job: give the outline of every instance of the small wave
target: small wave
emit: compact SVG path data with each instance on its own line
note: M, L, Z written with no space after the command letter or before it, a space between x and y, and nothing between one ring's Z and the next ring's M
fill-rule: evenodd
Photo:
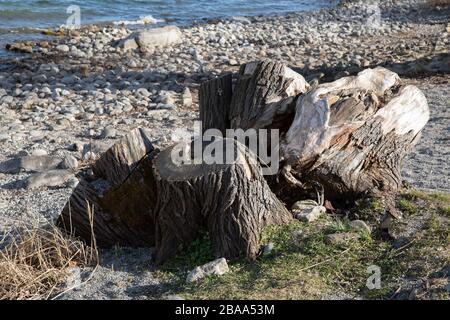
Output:
M141 17L137 20L126 20L116 21L112 23L115 25L142 25L153 24L162 23L166 21L163 19L157 19L150 15L146 15L148 16L143 16Z

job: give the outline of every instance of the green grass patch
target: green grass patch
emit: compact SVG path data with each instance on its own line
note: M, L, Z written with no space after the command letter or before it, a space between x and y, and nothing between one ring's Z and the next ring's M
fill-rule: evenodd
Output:
M448 265L448 249L450 245L450 231L448 217L448 200L450 196L446 194L432 194L414 190L409 190L399 195L397 203L400 210L416 217L425 211L430 213L423 227L409 238L403 246L394 246L393 242L366 234L360 233L356 239L337 245L332 245L326 242L326 235L333 233L349 232L351 228L345 219L340 220L328 214L313 223L303 223L295 220L285 226L271 226L265 229L261 237L261 244L273 243L274 247L271 255L259 257L256 262L250 263L242 260L229 262L230 272L220 277L211 276L198 283L190 284L185 282L187 272L197 266L213 260L211 249L211 242L208 236L204 235L181 254L169 262L155 274L165 285L168 292L190 299L308 299L360 297L368 299L390 299L401 286L405 278L424 279ZM378 199L365 199L355 205L359 217L383 213L382 201ZM381 289L369 290L366 285L367 279L372 273L367 269L374 264L381 269ZM444 298L449 294L439 288L434 294L439 298Z
M411 215L415 214L418 212L418 208L417 207L412 201L405 199L399 199L397 203L397 205L402 212Z

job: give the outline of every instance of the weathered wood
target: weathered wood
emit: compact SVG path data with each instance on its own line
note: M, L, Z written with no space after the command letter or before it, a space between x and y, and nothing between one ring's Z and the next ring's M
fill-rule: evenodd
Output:
M219 129L223 134L226 129L280 129L286 133L281 142L282 167L274 181L276 190L295 195L318 185L324 186L326 199L353 198L364 192L396 190L401 184L400 168L402 160L416 142L429 117L428 105L422 92L415 87L402 85L398 75L384 68L368 69L355 76L319 85L311 90L302 77L281 64L267 61L243 65L231 102L231 75L203 84L200 95L202 118L205 130L210 128ZM238 141L216 137L213 141L198 143L200 138L191 142L178 144L159 153L151 144L145 130L137 129L121 140L103 155L93 166L95 180L83 180L75 190L58 221L58 225L91 242L92 229L99 245L155 246L156 263L162 263L187 246L205 230L211 236L215 256L231 259L243 256L254 260L260 248L260 236L263 227L272 224L283 224L289 222L292 216L266 183L256 156Z
M232 94L232 74L227 74L209 81L202 83L199 92L199 101L200 119L202 122L202 126L203 132L209 129L217 129L221 131L223 136L225 136L225 130L229 128L229 112Z
M184 163L174 164L171 159L172 148L161 152L155 160L155 172L159 197L156 218L157 229L156 236L156 259L159 264L176 253L183 246L187 245L199 236L199 232L203 230L208 231L213 243L214 256L230 259L245 256L250 259L255 259L260 247L260 235L263 227L267 225L287 223L293 217L271 191L261 174L261 170L254 156L242 145L231 139L217 139L203 149L218 150L223 148L230 150L234 148L233 162L226 164L206 164L203 158L195 165L196 157L190 157L191 163ZM185 145L183 149L189 146Z
M310 86L301 75L295 72L281 63L275 62L268 60L258 62L253 62L242 65L239 72L239 77L235 87L231 103L229 118L230 118L230 128L240 128L245 130L250 128L259 129L268 128L279 129L283 132L287 131L295 113L295 101L298 95L307 91Z
M390 191L398 189L401 185L401 163L404 157L417 140L420 132L429 119L429 111L425 96L420 90L413 86L402 86L399 78L395 73L383 68L366 70L353 77L342 78L334 82L320 85L314 90L299 98L295 118L282 145L283 154L295 177L301 182L318 182L323 185L328 198L354 197L362 193L372 191Z
M114 184L117 180L118 175L96 176L94 181L82 180L73 193L57 221L57 225L90 243L93 235L99 247L110 247L115 245L134 246L156 246L155 256L157 263L162 263L177 253L182 246L188 246L203 231L208 231L213 241L215 256L229 259L245 256L251 259L255 258L259 249L259 238L263 227L273 223L286 223L291 219L291 215L271 191L262 176L260 167L255 157L244 147L232 139L217 139L213 142L200 144L200 157L196 153L192 163L177 163L175 153L181 145L177 145L158 154L158 150L153 150L135 163L123 155L137 154L130 150L143 150L138 147L145 139L137 139L127 136L106 152L121 156L120 161L116 158L110 162L112 172L122 172L123 163L129 164L133 169L122 182ZM202 159L203 151L220 149L226 147L234 156L214 162ZM144 132L138 130L131 133L132 136ZM183 150L191 144L181 144ZM105 162L101 167L106 169Z
M57 221L57 225L90 243L93 232L97 243L101 247L109 247L117 244L127 246L152 246L154 242L154 227L153 208L156 203L153 174L151 161L156 151L153 147L144 129L135 129L115 144L100 157L92 166L95 176L94 180L81 180L75 189Z
M104 179L109 182L113 186L120 185L129 175L143 157L154 150L153 146L148 136L148 134L144 128L136 128L116 143L109 149L93 164L92 169L95 175Z

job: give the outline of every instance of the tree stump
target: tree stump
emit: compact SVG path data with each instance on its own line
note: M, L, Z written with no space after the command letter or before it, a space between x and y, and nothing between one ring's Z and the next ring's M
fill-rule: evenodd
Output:
M220 130L223 137L227 133L224 131L230 127L229 112L232 94L232 75L231 73L203 83L202 82L199 92L199 101L200 119L202 122L202 126L203 132L209 129L215 129Z
M384 68L376 68L363 71L356 76L342 78L334 82L319 85L316 89L300 97L297 104L295 117L281 148L287 164L292 169L291 173L301 182L317 182L324 186L326 197L331 198L356 197L362 193L372 191L393 191L398 189L402 183L400 174L402 160L418 140L420 132L429 119L429 111L426 99L422 92L414 86L403 86L398 75Z
M423 94L416 86L403 86L398 75L384 68L367 69L356 76L342 78L331 83L324 83L311 90L303 77L281 64L268 61L243 64L234 92L231 87L231 75L222 77L202 85L200 92L200 111L205 130L213 127L223 134L226 129L279 129L285 133L279 143L281 147L281 169L271 185L272 189L298 195L312 186L322 185L327 199L352 199L366 192L393 192L401 186L400 172L402 160L416 142L429 117L428 104ZM178 144L160 152L152 146L144 129L136 129L113 146L93 165L94 179L80 181L58 220L58 225L90 242L94 233L97 245L155 246L155 261L162 263L187 246L205 230L211 236L215 256L231 259L243 256L254 260L258 253L261 230L267 225L287 223L293 218L268 185L257 159L261 159L240 142L219 137L199 138L187 143Z
M132 246L155 246L155 257L158 264L162 263L177 253L183 246L187 246L204 231L208 232L213 242L214 256L230 259L245 256L249 259L255 259L259 250L260 233L265 225L287 223L293 217L272 192L262 176L260 167L255 157L248 149L231 139L216 139L212 142L199 144L200 153L190 158L184 153L182 164L172 160L177 158L175 151L190 149L191 143L176 145L160 153L147 143L149 140L142 129L137 129L121 140L103 155L93 166L103 170L95 170L99 175L92 181L82 180L73 193L57 221L57 225L88 242L95 241L99 247L110 247L115 245ZM225 148L233 153L217 163L202 159L205 151L214 154ZM108 170L104 158L111 166ZM130 169L126 169L126 163Z
M231 161L215 161L219 163L207 164L208 161L191 154L191 143L176 146L189 153L188 162L174 164L171 158L174 148L166 149L157 156L154 163L158 194L158 211L156 215L157 234L156 245L156 257L158 264L175 254L182 245L187 244L197 238L200 230L207 230L212 240L214 256L230 259L245 256L249 259L255 259L259 250L260 235L263 227L272 224L283 224L291 220L292 216L271 191L263 177L255 156L246 148L235 140L218 138L202 147L205 152L213 150L218 153L222 150L227 151L227 156L233 155Z
M242 65L239 72L239 76L234 90L229 113L230 125L232 129L240 128L245 130L250 128L257 129L279 129L283 132L288 129L295 113L295 101L298 96L308 90L309 85L302 76L281 63L275 62L268 60L257 62L252 62Z
M152 246L154 242L154 227L153 208L156 203L152 165L152 158L157 151L152 145L145 129L135 129L115 144L100 157L92 166L95 177L89 180L84 179L78 184L57 220L57 225L63 229L83 239L90 244L93 240L92 235L95 235L96 244L100 247L110 247L115 245L132 246Z

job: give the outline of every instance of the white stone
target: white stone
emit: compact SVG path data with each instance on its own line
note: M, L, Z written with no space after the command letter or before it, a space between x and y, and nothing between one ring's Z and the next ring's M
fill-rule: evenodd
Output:
M56 47L56 51L57 50L61 52L68 52L70 51L70 47L66 45L59 45Z
M61 159L55 157L43 155L37 156L25 156L8 160L0 164L0 172L7 173L17 173L21 171L36 171L38 172L48 170L55 169L61 164Z
M33 156L44 156L48 155L47 151L43 149L36 149L31 152L32 157Z
M33 189L43 187L54 187L61 186L74 176L70 171L66 170L49 170L51 171L42 172L33 174L25 180L26 188L29 189Z
M163 47L175 44L181 42L181 38L182 34L179 28L175 26L168 26L161 28L157 28L141 31L134 35L137 43L141 48L146 49L153 49L156 47Z
M138 45L135 39L133 38L128 38L121 40L118 45L121 48L125 51L137 49L138 47Z
M192 95L189 88L187 86L184 90L182 97L183 105L183 106L188 107L189 107L193 104Z
M78 161L75 157L68 153L66 153L63 159L61 164L61 168L66 169L77 169L78 165Z
M299 212L293 211L298 214L296 214L296 219L297 219L304 222L308 222L308 223L316 221L320 216L326 212L326 208L322 206L313 206L315 207L306 208L302 210Z
M361 231L369 233L371 232L371 228L365 222L361 220L354 220L349 223L351 228L354 230L359 231Z
M219 258L202 266L198 266L189 273L186 279L187 282L196 282L202 279L207 276L212 275L222 275L229 272L229 268L225 258Z

